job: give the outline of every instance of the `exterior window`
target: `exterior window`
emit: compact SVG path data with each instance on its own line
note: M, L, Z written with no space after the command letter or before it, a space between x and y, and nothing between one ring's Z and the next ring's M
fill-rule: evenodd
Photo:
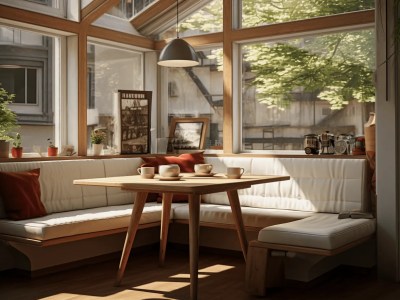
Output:
M359 11L374 8L374 0L337 0L331 1L309 0L241 0L242 5L241 9L242 15L241 22L243 27L253 27L263 25L293 21L317 17L333 15L349 12Z
M19 126L16 130L21 134L23 141L24 152L33 152L33 146L41 146L43 153L47 146L47 139L50 138L55 142L55 133L56 127L55 114L59 115L60 112L55 112L56 103L60 101L59 97L60 93L56 88L60 87L59 79L60 77L60 62L55 62L55 57L60 57L60 38L52 36L52 37L37 33L17 28L0 26L0 82L3 88L16 95L13 103L10 107L17 113Z
M118 150L121 142L121 138L118 125L119 117L118 90L143 90L143 55L139 52L124 48L119 48L102 44L90 43L88 46L88 104L87 119L88 153L91 153L90 133L95 129L100 129L107 134L104 150L109 153L113 153Z
M13 104L19 105L23 104L32 105L37 105L40 97L38 93L40 86L41 80L38 79L41 77L41 69L28 68L16 67L9 68L0 66L0 81L5 89L11 93L15 94L15 98Z
M375 93L373 74L375 58L375 35L373 29L309 36L271 42L249 44L242 47L243 66L242 95L242 149L265 150L270 149L302 150L304 135L312 133L319 134L328 131L336 135L342 134L363 135L363 124L368 120L369 112L374 111Z
M163 107L163 110L168 112L168 120L165 120L168 126L161 126L164 128L163 137L168 137L168 130L170 123L172 117L205 117L209 119L209 129L207 133L205 146L208 150L210 148L219 149L222 144L223 106L223 88L222 65L222 48L214 48L200 51L197 53L201 59L201 65L191 68L166 68L166 86L168 89L168 101L161 100L162 103L167 103L167 107ZM167 115L163 112L162 115Z

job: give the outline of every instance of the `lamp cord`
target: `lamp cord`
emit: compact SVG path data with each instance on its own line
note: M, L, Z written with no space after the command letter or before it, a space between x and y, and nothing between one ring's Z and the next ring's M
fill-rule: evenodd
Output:
M178 25L179 27L178 23L179 25L178 16L179 12L178 8L179 4L179 0L177 0L176 3L176 12L177 10L176 14L177 18L176 16L176 34L178 39L179 37L179 29Z

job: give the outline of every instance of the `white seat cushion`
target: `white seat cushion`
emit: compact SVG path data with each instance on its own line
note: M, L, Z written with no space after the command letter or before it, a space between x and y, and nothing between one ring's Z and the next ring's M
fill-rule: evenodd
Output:
M47 240L56 238L81 234L128 227L132 209L132 205L121 205L119 206L110 206L88 209L71 211L59 213L54 213L43 217L19 221L15 221L4 219L0 219L0 233L5 234L22 237L40 240ZM152 223L161 221L161 216L162 206L157 203L146 203L142 216L140 220L140 224Z
M245 226L263 228L263 227L290 221L297 220L311 216L313 212L307 212L286 210L272 209L263 209L248 207L241 207L243 219ZM200 221L202 222L224 224L234 224L234 222L231 211L231 207L226 205L201 204L200 211ZM189 216L188 208L188 204L177 206L173 209L173 216L174 220L188 220Z
M376 219L338 219L338 214L318 213L307 218L287 223L266 227L259 232L258 239L261 242L307 247L332 250L362 238L374 234L376 227Z

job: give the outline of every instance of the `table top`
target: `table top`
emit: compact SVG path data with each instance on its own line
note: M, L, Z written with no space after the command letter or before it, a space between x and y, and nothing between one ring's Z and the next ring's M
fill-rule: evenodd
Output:
M229 179L223 174L216 174L211 177L198 177L193 174L195 173L181 173L180 176L181 176L180 180L171 181L157 175L152 179L145 179L140 177L140 175L84 179L78 179L73 181L74 184L92 186L118 187L122 189L135 191L152 192L177 193L194 194L206 194L248 188L252 185L279 181L289 180L291 176L267 175L244 175L239 179Z

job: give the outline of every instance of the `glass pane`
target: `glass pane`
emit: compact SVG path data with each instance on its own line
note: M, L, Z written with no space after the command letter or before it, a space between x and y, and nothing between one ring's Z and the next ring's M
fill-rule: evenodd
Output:
M35 69L27 69L27 99L26 99L28 104L36 104L37 102L37 70Z
M263 25L306 19L316 17L332 15L369 9L374 9L374 0L334 0L330 1L318 0L242 0L242 27L253 27Z
M172 117L207 117L210 121L205 143L205 148L221 148L222 142L223 110L223 87L222 64L222 48L215 48L213 49L199 51L198 54L201 59L201 65L193 68L166 68L168 84L168 105L167 109L168 113L168 129Z
M100 128L107 136L104 148L109 154L116 149L120 143L120 139L117 126L115 124L118 120L118 90L143 90L143 73L142 54L138 52L114 47L91 43L88 47L88 105L87 118L88 153L91 153L90 135L92 130Z
M61 94L54 88L61 85L57 81L60 77L56 67L49 67L61 65L56 59L60 57L59 37L50 36L10 27L0 27L0 31L9 33L5 36L0 36L0 82L6 90L16 95L14 102L10 107L18 114L19 127L14 130L21 134L24 153L31 152L41 152L45 153L47 148L47 139L51 138L54 142L59 143L55 139L55 115L59 115L60 112L54 112L55 103L60 100L56 95Z
M373 29L322 35L318 35L272 42L248 44L242 47L243 62L242 125L242 148L258 150L276 149L299 150L303 149L303 136L311 133L320 134L329 131L335 135L344 134L363 135L363 124L368 120L369 112L374 111L375 91L373 80L373 71L375 67L375 35Z
M213 0L202 8L183 20L179 20L179 36L182 37L189 36L198 35L222 31L222 19L223 5L222 0ZM160 40L174 38L176 37L176 26L174 26L169 29L160 35Z
M108 14L124 19L129 19L134 16L138 14L151 4L157 0L120 0L120 3L114 7L109 11L108 10Z

